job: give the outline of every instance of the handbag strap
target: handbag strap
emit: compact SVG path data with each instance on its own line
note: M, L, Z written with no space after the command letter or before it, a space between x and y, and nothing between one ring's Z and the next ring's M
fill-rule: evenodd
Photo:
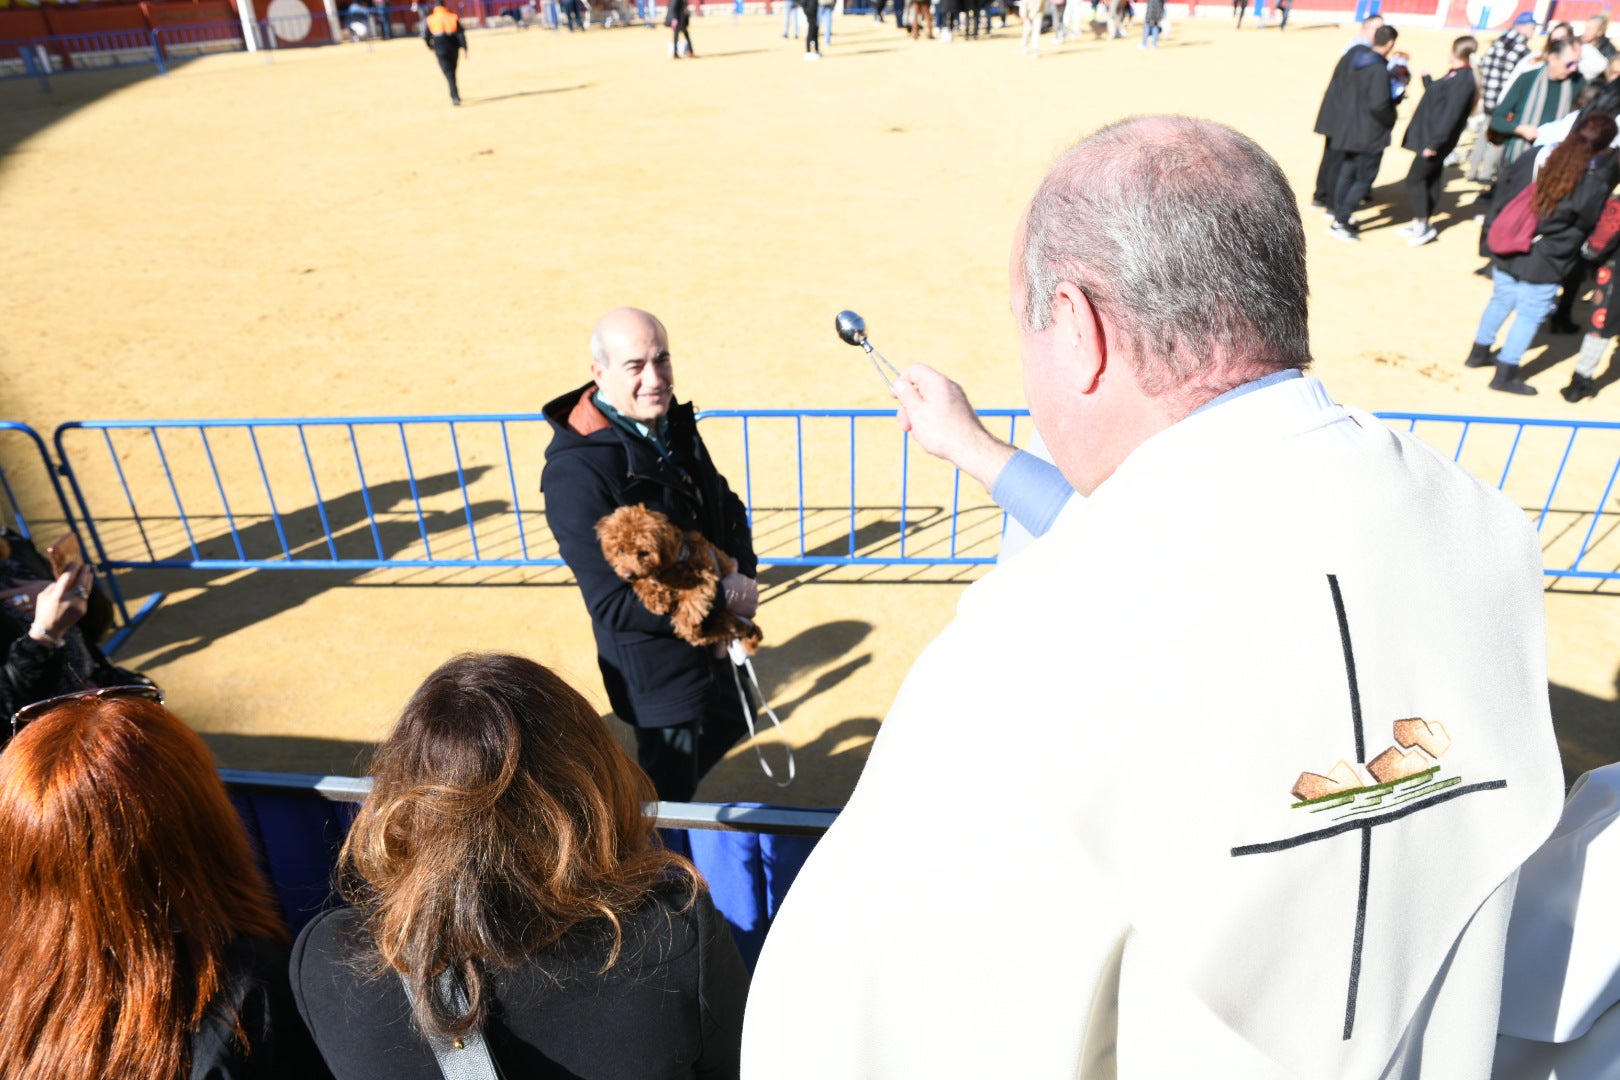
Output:
M444 1080L500 1080L500 1075L480 1029L473 1029L454 1042L444 1043L432 1038L427 1039ZM444 1000L453 1002L458 1009L465 1010L469 1001L450 967L446 967L435 980L434 992ZM416 1000L409 981L404 973L398 973L407 998L414 1009Z

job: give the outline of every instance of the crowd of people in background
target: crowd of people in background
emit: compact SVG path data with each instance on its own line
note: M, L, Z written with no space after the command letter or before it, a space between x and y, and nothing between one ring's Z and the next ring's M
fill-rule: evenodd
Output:
M1491 390L1522 396L1538 393L1519 371L1523 356L1542 329L1560 337L1581 333L1574 307L1593 285L1596 291L1570 381L1560 392L1571 404L1596 395L1596 373L1614 331L1608 326L1620 201L1612 197L1620 176L1615 150L1614 119L1620 112L1620 64L1603 15L1589 19L1579 34L1568 22L1548 26L1538 49L1530 45L1536 17L1524 12L1474 61L1480 42L1471 34L1453 40L1442 75L1422 75L1423 93L1399 145L1413 155L1405 183L1412 218L1399 231L1415 249L1433 243L1441 232L1434 218L1443 196L1447 166L1461 166L1464 177L1480 185L1471 205L1450 210L1452 224L1470 217L1480 225L1479 246L1494 290L1478 324L1465 367L1492 369ZM1338 60L1324 93L1314 129L1325 140L1311 204L1329 217L1328 236L1356 244L1364 227L1355 217L1369 197L1411 80L1411 57L1397 49L1398 31L1376 15L1366 20ZM1470 128L1476 135L1466 155L1457 147ZM1499 350L1495 343L1505 324L1508 328ZM1364 222L1382 222L1383 212Z

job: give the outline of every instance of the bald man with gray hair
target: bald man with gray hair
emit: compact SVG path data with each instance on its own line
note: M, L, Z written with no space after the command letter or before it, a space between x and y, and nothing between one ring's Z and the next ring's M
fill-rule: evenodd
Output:
M1563 782L1548 709L1539 547L1522 511L1419 441L1333 399L1310 377L1304 235L1294 198L1277 164L1248 137L1189 117L1144 117L1104 127L1060 158L1032 198L1012 248L1010 289L1028 403L1070 504L1042 536L966 591L955 618L917 660L894 701L851 800L798 876L765 943L746 1006L742 1075L749 1080L892 1078L1486 1077L1493 1059L1505 936L1519 866L1557 822ZM960 457L994 489L1019 456L980 433L959 386L918 364L896 384L904 421L925 449Z
M752 617L757 609L756 563L746 511L716 467L696 427L693 406L676 401L673 360L667 329L655 315L636 308L620 307L600 317L589 337L591 381L552 400L543 411L553 430L542 478L547 523L579 586L591 619L605 691L616 715L635 728L639 763L652 779L660 800L691 800L702 777L743 736L747 725L727 661L677 637L670 616L651 612L605 561L595 529L600 520L622 506L640 505L659 512L684 531L696 531L737 561L716 600L737 616Z

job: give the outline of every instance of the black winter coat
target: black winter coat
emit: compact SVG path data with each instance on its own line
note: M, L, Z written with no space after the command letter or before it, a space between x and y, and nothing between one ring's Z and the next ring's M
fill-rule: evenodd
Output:
M623 917L624 945L618 962L603 974L606 941L590 923L515 969L490 973L491 1017L483 1032L495 1063L511 1080L737 1080L743 1012L750 977L728 927L705 891L686 906L684 893L667 886L639 909ZM321 914L300 933L291 962L293 992L314 1039L337 1080L440 1080L441 1074L431 1050L411 1022L403 985L394 975L369 976L378 955L357 910L340 907ZM304 1080L304 1073L288 1072L288 1080Z
M1385 58L1370 48L1355 47L1346 57L1347 67L1342 94L1342 107L1337 116L1337 122L1327 134L1334 149L1349 153L1369 153L1381 151L1388 146L1396 118L1396 101L1391 91L1389 73Z
M1425 91L1406 130L1402 143L1404 149L1420 153L1425 149L1434 149L1438 157L1444 158L1454 149L1465 126L1476 95L1475 78L1469 68L1458 68L1437 79L1424 76Z
M1339 58L1323 96L1314 128L1316 134L1331 137L1342 122L1346 106L1346 84L1353 59L1364 50L1370 51L1370 47L1363 42L1357 42Z
M1600 156L1577 184L1575 190L1542 219L1529 252L1507 257L1491 255L1493 265L1520 281L1536 284L1549 284L1562 281L1573 269L1580 258L1581 246L1596 226L1607 198L1617 181L1615 154L1610 150ZM1482 231L1482 248L1486 243L1491 225L1502 208L1532 182L1537 153L1529 151L1516 160L1497 185L1489 215Z
M541 480L548 525L581 589L591 617L605 689L616 715L638 727L661 727L690 722L701 717L713 666L708 649L694 647L676 637L670 617L651 613L604 559L594 529L599 520L621 506L640 504L663 513L681 529L697 531L736 560L739 572L752 577L758 570L745 509L715 467L698 432L691 404L675 403L668 414L667 444L679 467L666 461L651 444L613 424L583 435L570 426L570 416L582 398L596 392L593 383L552 400L543 411L554 430Z

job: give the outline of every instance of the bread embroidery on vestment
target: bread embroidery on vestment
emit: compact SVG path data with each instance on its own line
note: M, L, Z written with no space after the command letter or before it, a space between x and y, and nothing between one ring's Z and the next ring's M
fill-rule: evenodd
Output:
M1351 1040L1354 1029L1371 878L1371 846L1374 829L1469 794L1506 788L1507 780L1499 779L1463 785L1458 775L1440 780L1438 759L1450 749L1453 740L1442 724L1413 717L1393 722L1394 744L1368 762L1365 753L1365 739L1357 673L1346 606L1337 575L1328 574L1327 579L1338 625L1346 673L1355 752L1355 763L1340 759L1327 774L1302 773L1290 792L1297 801L1290 808L1325 814L1332 823L1292 837L1232 847L1233 858L1280 852L1354 832L1359 833L1361 851L1358 895L1342 1039ZM1367 784L1363 768L1374 782Z

